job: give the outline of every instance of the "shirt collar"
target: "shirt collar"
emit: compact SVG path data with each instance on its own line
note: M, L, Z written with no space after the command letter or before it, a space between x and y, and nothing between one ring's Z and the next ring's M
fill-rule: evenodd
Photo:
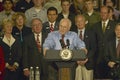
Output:
M53 23L49 22L50 27L51 25L52 23L54 28L55 22L55 20Z

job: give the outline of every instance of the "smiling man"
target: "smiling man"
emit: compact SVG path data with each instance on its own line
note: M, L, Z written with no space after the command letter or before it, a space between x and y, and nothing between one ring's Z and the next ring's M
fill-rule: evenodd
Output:
M86 54L87 52L87 50L86 50L84 42L80 39L79 38L75 32L69 31L71 27L71 21L68 19L63 18L60 22L59 26L59 30L57 31L52 32L48 34L48 36L45 40L44 44L43 45L44 51L44 55L46 55L46 51L50 49L59 50L60 50L65 47L66 44L67 46L67 41L68 39L70 43L69 48L69 49L73 50L71 49L81 49L85 50ZM64 46L63 47L60 40L62 40L64 42ZM74 77L75 72L74 74L74 70L72 72ZM58 80L57 76L55 79L52 80ZM53 77L58 75L56 74L54 75L53 76ZM51 72L54 73L56 72Z

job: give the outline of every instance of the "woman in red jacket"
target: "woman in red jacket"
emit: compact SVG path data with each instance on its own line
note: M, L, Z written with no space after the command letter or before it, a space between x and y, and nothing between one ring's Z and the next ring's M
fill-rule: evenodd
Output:
M3 54L3 50L1 46L0 47L0 80L3 80L3 75L5 67L4 57Z

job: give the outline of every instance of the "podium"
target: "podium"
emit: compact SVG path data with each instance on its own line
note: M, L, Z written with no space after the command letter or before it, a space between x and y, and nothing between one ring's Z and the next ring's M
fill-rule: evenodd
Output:
M46 55L43 57L47 60L46 61L50 62L49 61L51 62L52 61L53 63L54 61L57 66L59 70L59 74L58 72L59 76L58 75L59 79L57 80L74 80L73 70L72 70L76 63L76 61L81 60L85 60L87 57L85 51L81 50L70 50L70 55L68 50L68 54L66 51L60 52L63 50L47 50ZM67 53L69 59L63 58L66 57L67 57L66 54Z

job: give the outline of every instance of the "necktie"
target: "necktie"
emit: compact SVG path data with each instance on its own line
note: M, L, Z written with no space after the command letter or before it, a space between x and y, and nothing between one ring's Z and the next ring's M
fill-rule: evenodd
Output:
M53 24L51 24L50 27L50 32L53 32L54 31Z
M37 40L36 38L37 47L39 51L40 53L41 51L41 47L39 38L39 34L37 34Z
M120 40L118 40L117 51L117 57L119 57L120 55Z
M104 22L102 27L103 33L105 32L106 28L105 24L107 23Z
M81 40L83 40L82 31L80 31L80 35L79 36Z
M66 46L64 40L65 35L62 35L62 40L63 48L67 47Z

